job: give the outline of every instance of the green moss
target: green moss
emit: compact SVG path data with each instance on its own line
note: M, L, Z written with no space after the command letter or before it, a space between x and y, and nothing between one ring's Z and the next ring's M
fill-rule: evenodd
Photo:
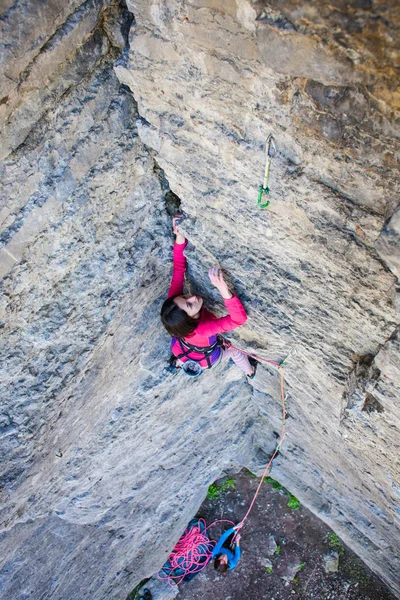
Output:
M301 505L300 501L293 495L289 493L289 500L287 504L288 507L292 510L296 510L300 509Z
M365 572L361 566L356 565L351 568L348 572L350 575L356 582L364 584L368 584L369 580Z
M285 489L279 482L270 477L265 477L265 481L271 484L273 489L277 491L284 490L284 492L289 498L287 505L291 510L296 510L300 509L301 505L300 501L292 494L286 490Z
M212 483L208 489L206 497L209 500L216 498L219 496L219 491L218 487L213 484Z
M223 493L231 489L235 489L236 485L236 481L235 478L227 478L224 482L218 485L214 484L210 485L207 492L206 499L211 500L217 498Z
M273 489L277 491L281 490L283 487L279 482L270 477L266 477L265 480L267 482L271 484Z
M280 553L281 548L280 545L277 545L275 552L275 555L279 555Z
M272 573L273 570L272 567L266 567L266 572L268 573Z
M235 478L227 478L220 487L221 491L225 491L231 489L235 489L236 485L236 481Z
M305 562L303 562L297 567L296 571L299 572L302 570L305 565Z
M332 532L330 532L324 537L327 541L330 548L336 551L339 555L340 556L344 554L344 548L341 541L339 537L336 533Z

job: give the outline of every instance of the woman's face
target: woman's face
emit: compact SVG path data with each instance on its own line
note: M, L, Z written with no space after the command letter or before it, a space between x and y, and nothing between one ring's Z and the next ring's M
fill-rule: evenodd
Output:
M224 564L228 564L228 558L226 554L221 554L219 557L220 563Z
M186 312L190 317L195 318L199 315L200 310L203 304L203 300L201 297L187 294L181 295L174 298L174 303L180 308Z

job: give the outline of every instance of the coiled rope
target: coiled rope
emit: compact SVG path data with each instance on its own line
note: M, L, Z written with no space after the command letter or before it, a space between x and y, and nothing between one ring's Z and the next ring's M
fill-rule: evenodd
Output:
M208 538L207 530L218 523L227 523L234 526L233 522L226 520L216 520L207 527L204 519L199 519L196 524L191 525L180 538L168 558L167 562L158 574L159 579L167 581L171 586L178 585L189 575L193 575L199 572L207 566L211 559L213 550L217 541Z

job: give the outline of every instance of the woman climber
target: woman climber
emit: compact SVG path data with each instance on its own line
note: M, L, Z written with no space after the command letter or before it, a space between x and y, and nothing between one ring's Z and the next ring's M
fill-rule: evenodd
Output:
M228 538L236 533L236 529L240 526L235 526L228 530L221 536L212 553L212 558L215 559L214 564L215 569L220 573L224 573L228 570L232 570L237 564L241 556L241 552L239 544L240 540L240 535L238 532L236 535L235 541L232 549L232 544L228 545Z
M244 324L247 319L245 310L241 302L229 289L220 270L216 267L211 267L208 274L211 281L219 291L229 314L224 317L218 318L203 306L203 299L198 296L183 293L186 259L184 255L184 249L188 243L178 226L181 217L177 216L173 220L173 230L176 237L173 252L173 270L172 279L168 294L168 298L163 304L161 311L161 320L167 331L172 336L171 349L176 361L176 366L182 366L186 373L192 375L197 375L204 369L210 368L222 359L232 358L235 363L250 379L255 376L257 362L239 350L222 346L218 334L232 330Z

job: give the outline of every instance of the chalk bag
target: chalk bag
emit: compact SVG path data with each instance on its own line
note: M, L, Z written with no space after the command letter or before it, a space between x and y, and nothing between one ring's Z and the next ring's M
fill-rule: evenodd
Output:
M182 366L182 369L187 376L192 377L197 377L201 375L203 371L203 370L197 361L189 360L185 362L184 362Z

